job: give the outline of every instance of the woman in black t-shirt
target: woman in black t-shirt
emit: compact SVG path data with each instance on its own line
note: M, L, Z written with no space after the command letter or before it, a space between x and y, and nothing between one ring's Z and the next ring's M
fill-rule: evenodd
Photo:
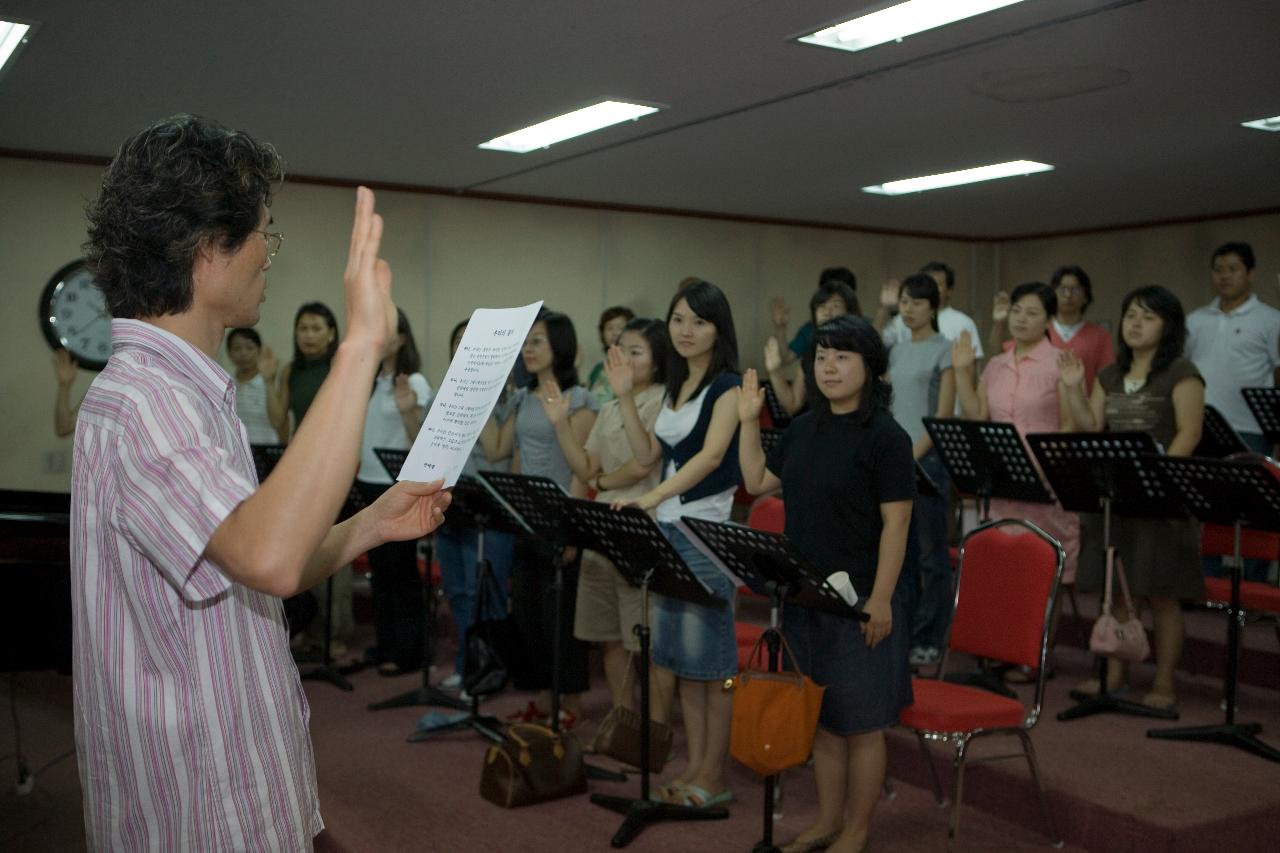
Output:
M755 371L746 372L740 399L740 461L745 488L757 495L782 487L787 509L785 532L798 550L825 573L846 572L868 621L860 623L793 604L784 606L783 632L801 670L826 687L813 752L819 804L818 820L782 850L826 849L855 853L866 846L871 815L883 785L886 757L884 729L896 724L900 710L911 702L906 613L895 590L906 552L915 485L911 441L889 412L891 389L884 377L888 354L873 327L861 317L845 316L818 327L804 364L808 386L817 389L812 410L796 419L766 461L757 423L763 398Z

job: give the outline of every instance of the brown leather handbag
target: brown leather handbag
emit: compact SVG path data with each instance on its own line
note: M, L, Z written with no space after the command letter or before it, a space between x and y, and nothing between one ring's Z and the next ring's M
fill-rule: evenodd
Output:
M592 744L593 751L611 757L634 767L641 766L641 716L638 711L625 707L614 707L601 723ZM650 770L656 773L661 771L670 752L672 741L672 730L668 724L650 720ZM633 661L629 659L622 689L623 694L627 693L633 669Z
M514 724L508 727L500 744L491 745L487 751L480 784L480 793L483 798L505 808L513 808L582 793L587 789L581 746L572 734L555 732L544 726L533 724Z

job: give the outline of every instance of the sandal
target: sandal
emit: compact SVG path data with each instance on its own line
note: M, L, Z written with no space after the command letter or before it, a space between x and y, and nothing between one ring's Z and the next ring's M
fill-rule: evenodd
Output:
M714 794L699 786L689 784L672 786L669 790L676 797L674 804L697 809L708 808L720 805L727 805L734 802L734 794L727 788L718 793ZM668 802L673 802L669 798Z
M824 837L803 841L796 839L779 848L781 853L814 853L825 850L835 843L842 831L838 830Z
M1100 693L1100 681L1096 678L1090 678L1076 685L1072 692L1089 697L1097 697ZM1129 692L1129 686L1122 684L1107 691L1107 695L1114 697L1121 697L1125 695Z
M1173 711L1176 707L1176 698L1174 695L1155 692L1151 691L1143 696L1140 700L1140 704L1146 707L1162 711Z

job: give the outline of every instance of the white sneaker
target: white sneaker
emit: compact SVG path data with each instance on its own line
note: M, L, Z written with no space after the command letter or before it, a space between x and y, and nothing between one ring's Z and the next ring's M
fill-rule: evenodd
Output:
M916 647L911 649L909 656L909 664L913 666L931 666L937 664L941 656L939 650L935 647Z
M462 676L455 672L439 682L438 686L442 689L451 690L455 690L460 688L462 684Z

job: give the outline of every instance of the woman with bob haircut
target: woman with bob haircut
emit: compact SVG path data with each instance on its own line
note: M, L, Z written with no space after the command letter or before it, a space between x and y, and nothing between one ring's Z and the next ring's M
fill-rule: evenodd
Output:
M674 525L684 515L722 522L728 521L739 480L737 440L738 354L732 311L721 289L700 279L677 293L670 304L666 322L670 343L664 399L652 431L646 430L632 394L619 396L626 432L634 458L642 466L661 464L662 482L643 495L618 503L655 511L660 528L689 567L723 603L716 608L654 596L653 637L654 684L658 688L657 717L664 723L670 698L677 683L688 748L688 764L681 774L657 791L657 796L673 803L696 807L726 804L734 799L724 781L732 711L732 692L724 684L737 674L737 650L734 626L735 587Z
M1131 291L1122 302L1117 361L1101 370L1087 400L1081 370L1063 370L1075 421L1085 430L1143 431L1152 435L1169 456L1191 456L1201 439L1205 382L1192 362L1182 356L1186 335L1185 313L1177 297L1164 287L1149 285ZM1149 707L1166 710L1175 706L1174 674L1185 636L1181 602L1203 597L1203 577L1200 559L1199 527L1194 518L1154 519L1112 517L1112 539L1133 595L1146 601L1153 614L1155 673L1152 689L1139 700ZM1100 590L1105 572L1102 516L1095 514L1080 515L1082 540L1078 579L1081 590ZM1126 664L1113 660L1108 667L1108 692L1120 690L1129 678ZM1101 685L1092 678L1078 687L1083 693L1098 694Z
M559 683L563 696L559 722L562 729L572 729L581 713L581 694L589 689L586 644L573 637L579 556L576 548L569 547L552 554L540 539L518 537L511 586L512 615L527 652L527 668L512 674L516 689L540 691L537 697L510 719L549 722L554 642L557 631L560 638ZM548 404L564 405L568 410L565 416L574 441L583 444L596 419L599 404L581 384L575 362L579 348L573 323L566 314L542 308L525 339L520 358L531 379L530 386L518 390L511 400L511 413L502 427L497 458L511 454L511 473L547 477L569 492L574 474L547 413ZM556 564L563 568L563 599L557 623L554 581ZM568 404L559 402L566 395Z
M811 563L847 574L868 621L860 623L794 604L784 605L783 633L801 671L825 687L813 752L819 811L815 822L781 850L795 852L827 849L851 853L866 850L870 821L884 782L886 762L885 729L896 725L901 710L912 702L906 603L898 580L909 548L909 533L915 489L911 438L891 415L892 389L884 377L890 361L879 333L863 318L845 315L818 327L805 362L806 379L817 391L810 410L796 419L766 459L757 424L763 397L754 370L747 370L738 407L741 436L739 451L744 483L749 492L760 495L781 487L787 503L785 534Z

